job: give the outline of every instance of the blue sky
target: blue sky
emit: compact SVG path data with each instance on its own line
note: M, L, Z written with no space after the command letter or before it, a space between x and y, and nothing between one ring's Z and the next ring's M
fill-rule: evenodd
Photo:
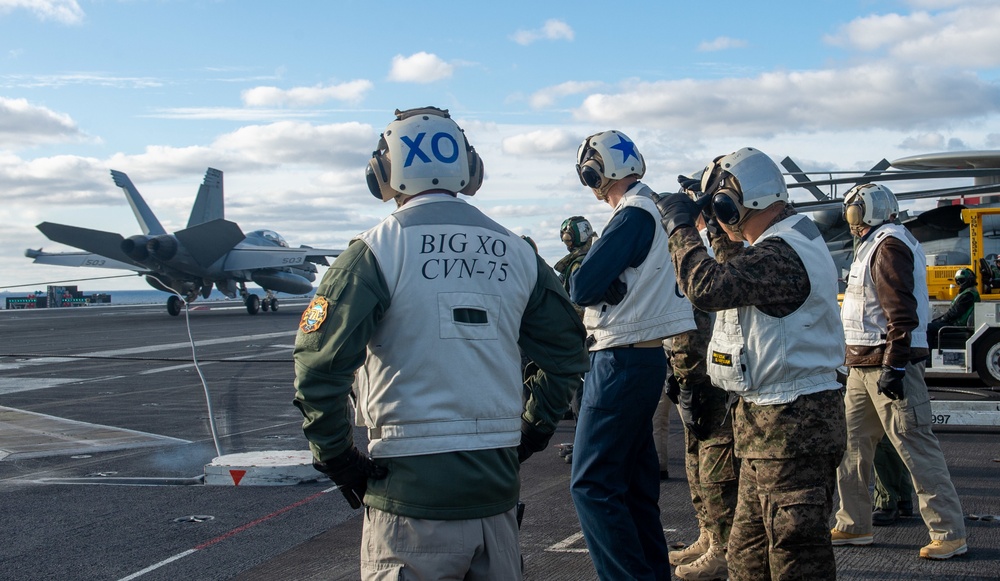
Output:
M584 214L601 230L611 211L577 181L573 166L576 147L589 133L614 128L631 135L648 162L646 182L658 191L675 191L677 174L696 171L717 155L754 145L778 160L789 155L807 170L866 169L878 161L931 152L1000 148L1000 3L990 0L695 2L425 2L117 0L0 0L0 283L0 287L111 274L105 271L32 265L23 249L68 250L46 240L33 225L53 221L133 235L139 231L121 191L110 182L109 169L127 172L168 230L182 228L206 166L225 171L227 214L247 231L267 226L295 244L338 248L393 210L373 199L365 187L363 169L394 109L430 105L449 108L485 161L487 183L471 201L503 224L534 239L550 264L564 254L557 227L569 215ZM145 288L138 278L81 284L81 288Z

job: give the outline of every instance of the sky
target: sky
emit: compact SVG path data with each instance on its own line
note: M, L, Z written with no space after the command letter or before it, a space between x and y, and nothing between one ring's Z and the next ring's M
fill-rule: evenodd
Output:
M614 128L633 138L648 164L644 182L660 192L677 191L676 175L694 173L718 155L752 145L778 161L789 155L806 171L866 170L878 161L934 152L1000 149L1000 3L993 0L802 0L613 3L585 1L423 2L211 0L0 0L0 291L26 292L56 281L77 280L81 289L148 289L139 277L83 282L120 271L33 265L23 250L70 251L46 239L34 225L49 221L132 235L141 231L109 171L125 171L168 231L182 229L207 167L224 171L227 217L247 231L268 227L292 244L341 249L358 233L378 223L395 208L372 197L363 178L366 164L394 110L432 105L449 110L485 162L485 184L470 202L515 232L532 237L550 265L566 253L557 229L567 216L584 215L601 231L612 211L579 182L574 168L577 146L590 134Z

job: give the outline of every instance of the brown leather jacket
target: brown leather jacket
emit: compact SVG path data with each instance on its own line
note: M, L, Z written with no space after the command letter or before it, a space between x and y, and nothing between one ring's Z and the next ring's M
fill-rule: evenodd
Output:
M885 365L901 369L906 363L926 358L929 354L928 348L910 348L911 331L919 325L917 310L918 303L913 291L915 286L913 277L914 255L904 243L893 237L887 237L879 245L871 257L871 270L880 304L888 321L884 344L875 346L847 345L845 364L850 367L879 366Z

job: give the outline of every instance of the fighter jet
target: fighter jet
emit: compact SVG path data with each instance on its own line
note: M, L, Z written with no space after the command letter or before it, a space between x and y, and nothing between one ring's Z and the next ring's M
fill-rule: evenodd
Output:
M121 234L48 222L38 223L37 228L50 240L80 249L85 252L50 253L29 249L24 254L39 264L135 270L154 288L171 294L166 303L169 315L179 315L185 302L192 303L199 295L207 299L213 286L230 298L241 297L249 314L278 310L278 301L273 293L306 294L312 291L317 272L317 264L328 266L327 257L336 257L342 251L307 247L291 248L279 234L270 230L257 230L245 235L236 223L226 220L224 216L223 171L208 168L192 209L187 228L168 234L125 173L111 170L113 180L124 192L143 233L124 238ZM267 292L263 298L247 290L246 283L252 281Z

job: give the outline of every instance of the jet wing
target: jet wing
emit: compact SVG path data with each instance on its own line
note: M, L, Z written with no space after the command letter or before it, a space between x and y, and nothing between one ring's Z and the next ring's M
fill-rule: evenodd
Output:
M310 257L334 256L339 255L340 251L305 248L264 247L258 246L245 246L235 248L228 253L223 265L223 271L235 271L294 266L301 265L306 262L313 262Z
M84 252L49 253L38 250L28 249L24 252L26 257L34 259L34 264L45 264L61 266L101 268L128 270L139 272L149 272L147 269L134 264L117 261L97 254Z
M309 250L306 260L313 263L325 266L329 266L329 262L325 259L328 257L337 258L342 252L342 250L336 249L319 249L303 245L299 248Z
M121 235L114 233L48 222L44 222L35 226L50 240L64 244L123 263L141 266L129 258L121 249L123 239Z

